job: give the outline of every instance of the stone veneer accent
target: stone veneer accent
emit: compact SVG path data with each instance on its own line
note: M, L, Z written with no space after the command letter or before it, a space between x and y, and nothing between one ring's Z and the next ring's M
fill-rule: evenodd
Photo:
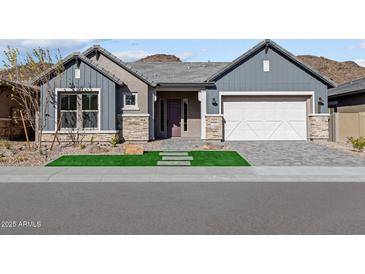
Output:
M0 137L3 138L10 138L17 137L25 135L24 133L24 129L21 121L18 121L18 123L16 125L11 123L11 119L5 118L0 118ZM28 126L28 135L30 131Z
M115 132L117 133L79 133L79 141L82 142L90 142L93 137L93 142L110 142L113 137L119 138L119 133ZM60 142L71 142L71 138L69 133L63 133L58 132L57 136ZM54 133L43 133L42 136L42 141L47 142L52 142L54 138ZM74 136L76 137L75 133Z
M309 117L309 136L310 140L326 140L326 142L329 138L329 122L330 116L326 114L310 114Z
M118 128L122 130L120 130L120 139L123 141L138 141L147 142L149 139L149 114L123 114L122 116L118 116Z
M205 116L206 128L206 140L211 140L222 141L223 139L223 115L217 115L207 115Z

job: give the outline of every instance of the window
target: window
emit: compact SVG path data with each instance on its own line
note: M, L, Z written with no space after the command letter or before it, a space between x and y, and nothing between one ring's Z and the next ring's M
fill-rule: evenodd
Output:
M82 119L83 123L82 124L82 128L91 128L93 129L98 128L97 120L98 114L98 94L94 94L90 93L92 94L82 94Z
M129 93L124 95L124 108L129 109L137 109L138 107L137 100L138 102L138 94L136 93Z
M188 123L187 125L188 121L188 99L183 99L183 130L186 131L188 130Z
M165 130L165 102L164 100L160 100L160 132L164 132Z
M76 94L66 93L61 93L59 96L59 111L61 119L61 129L98 129L98 93L80 93Z
M61 94L60 97L60 102L61 124L61 128L66 129L73 129L77 127L77 95L71 94Z
M268 60L264 60L263 63L263 71L265 72L269 72L270 70L270 61Z

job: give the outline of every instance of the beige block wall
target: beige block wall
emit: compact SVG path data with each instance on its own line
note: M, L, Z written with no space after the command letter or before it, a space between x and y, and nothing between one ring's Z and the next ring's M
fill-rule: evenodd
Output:
M110 142L114 136L115 137L117 138L119 137L119 133L78 133L80 134L72 133L73 137L72 137L70 133L58 133L57 136L60 142L72 142L72 138L78 138L78 139L81 143L83 142L87 143L91 142L92 139L93 141L94 142ZM42 136L42 141L47 142L52 142L54 138L54 133L43 133Z
M313 114L309 115L309 138L312 140L328 140L329 138L329 115L320 115Z
M149 139L149 115L143 115L139 116L135 115L120 115L122 116L118 116L118 128L121 129L120 132L120 140L123 141L138 141L147 142Z
M198 91L157 91L157 100L155 103L155 135L160 138L167 138L167 127L165 127L165 131L161 133L160 126L160 99L165 99L165 125L167 125L167 105L166 103L168 99L180 99L182 104L184 98L188 98L188 120L187 131L183 131L183 117L181 117L181 137L188 138L194 138L201 139L201 114L200 110L201 108L201 104L198 99ZM183 115L183 107L181 104L181 115Z
M331 125L332 141L343 142L347 141L347 138L350 137L357 138L361 136L365 136L365 112L355 113L343 113L337 112L331 114L331 120L332 118Z
M223 140L223 116L221 115L206 115L205 120L206 118L206 140L210 140L221 141Z

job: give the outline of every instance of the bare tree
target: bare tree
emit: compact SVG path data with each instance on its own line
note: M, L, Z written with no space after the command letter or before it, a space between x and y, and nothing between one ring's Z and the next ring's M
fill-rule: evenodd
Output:
M49 50L40 48L34 49L30 52L22 52L17 48L11 48L9 45L4 52L6 58L3 62L5 70L2 77L8 80L8 84L12 87L11 99L16 101L19 105L22 112L27 123L38 135L38 147L41 153L42 141L42 132L49 117L47 105L56 105L55 91L49 85L49 80L64 71L61 55L59 51L52 56ZM43 75L39 80L39 85L43 85L43 100L41 101L39 89L31 84L31 79L38 75ZM46 107L43 108L44 113L39 115L42 105ZM50 73L44 73L47 69Z

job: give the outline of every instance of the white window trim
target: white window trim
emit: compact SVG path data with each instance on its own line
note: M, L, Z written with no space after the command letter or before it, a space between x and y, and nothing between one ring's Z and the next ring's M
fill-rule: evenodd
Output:
M184 119L185 113L184 107L184 103L188 104L187 105L187 111L189 108L188 98L184 98L183 97L181 106L182 112L182 130L183 132L187 132L189 131L188 128L189 130L188 120L188 116L187 119L187 130L185 131L184 128L184 121L185 123ZM189 112L188 110L187 112Z
M138 93L136 92L133 92L129 93L123 93L123 106L122 110L138 110L136 111L140 110L138 106ZM126 105L126 95L130 95L131 94L135 96L135 100L136 104L134 105Z
M167 132L167 123L166 125L167 117L167 100L165 98L161 98L160 100L159 98L159 115L158 119L159 119L158 125L158 130L160 133L164 133ZM163 103L164 107L164 118L163 116L164 122L164 129L165 130L161 131L161 102Z
M222 114L222 96L309 96L311 97L312 105L312 113L309 114L315 114L315 92L313 91L220 91L219 94L219 114Z
M206 104L206 90L201 90L199 93L199 94L201 105L200 104L201 110L201 139L205 140L206 138L206 123L205 118L207 105Z
M99 88L80 88L82 89L75 88L77 89L69 88L56 88L55 91L55 130L53 131L43 131L46 132L55 132L57 131L58 121L58 95L60 92L73 93L78 94L76 93L93 92L97 92L98 94L98 128L94 128L89 130L87 129L61 129L57 132L62 133L77 133L75 132L82 133L97 133L101 132L101 89Z

